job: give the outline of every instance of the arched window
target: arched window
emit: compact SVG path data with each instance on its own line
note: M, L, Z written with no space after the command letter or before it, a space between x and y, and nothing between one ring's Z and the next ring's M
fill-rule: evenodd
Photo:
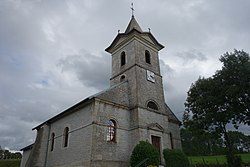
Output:
M145 52L145 59L146 63L151 64L150 55L150 53L147 49Z
M69 129L67 126L64 130L63 139L63 146L66 147L68 146L69 133Z
M108 122L108 126L107 139L108 142L116 142L116 122L115 121L110 119Z
M121 66L125 65L126 63L126 55L124 51L121 53Z
M124 76L126 75L122 75L120 78L120 82L124 81L126 77Z
M172 133L170 133L170 139L171 149L174 149L173 138Z
M52 133L51 136L51 151L55 150L54 149L54 143L55 137L55 133Z
M156 103L152 101L149 101L147 104L147 108L155 110L158 110L158 107Z

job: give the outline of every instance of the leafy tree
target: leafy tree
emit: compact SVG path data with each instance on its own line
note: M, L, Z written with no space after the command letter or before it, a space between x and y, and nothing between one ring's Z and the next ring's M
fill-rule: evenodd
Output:
M234 53L226 53L219 59L223 64L222 69L217 71L212 77L206 78L200 78L193 84L188 92L188 96L185 104L186 110L191 116L192 114L192 119L186 121L185 124L188 127L192 129L198 129L201 134L208 132L215 132L221 136L223 136L227 150L228 156L227 154L229 165L236 165L236 159L233 154L233 148L232 143L229 138L227 129L227 125L232 123L236 129L240 123L250 124L250 61L249 54L243 51L234 50Z
M223 144L223 140L215 133L204 132L202 133L196 133L196 130L192 129L183 128L182 127L180 135L181 134L182 147L183 151L185 154L194 156L195 155L220 155L225 153L225 150Z
M0 148L0 159L21 159L22 158L22 154L19 152L13 152L15 153L8 151L10 150L4 150Z
M243 51L234 50L234 53L225 53L220 59L220 60L223 64L222 70L219 70L215 76L219 79L222 87L224 87L225 92L224 93L224 101L227 105L225 107L226 110L234 113L234 118L233 120L235 124L235 122L242 123L249 125L250 125L250 59L249 54Z
M4 156L5 158L3 159L10 159L11 157L11 152L8 150L4 150Z
M250 140L249 136L246 135L241 132L235 131L230 131L229 130L228 135L232 144L234 150L238 153L243 153L245 149L246 151L249 150L249 146Z

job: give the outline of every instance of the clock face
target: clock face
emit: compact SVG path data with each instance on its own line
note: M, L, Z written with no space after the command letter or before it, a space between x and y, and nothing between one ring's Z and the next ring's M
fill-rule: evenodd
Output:
M153 82L154 84L155 80L155 74L152 72L148 70L147 71L147 80Z

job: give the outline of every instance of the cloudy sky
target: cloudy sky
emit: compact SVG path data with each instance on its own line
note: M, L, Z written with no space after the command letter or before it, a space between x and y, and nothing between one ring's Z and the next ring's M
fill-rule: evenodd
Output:
M17 150L34 142L36 132L31 130L35 126L85 98L109 87L109 81L111 69L111 56L103 50L110 45L117 34L118 29L124 32L131 17L130 1L124 0L6 0L0 0L0 145L4 148L8 148L12 150ZM197 80L199 76L209 77L217 70L221 68L221 64L218 59L226 51L232 52L234 48L250 52L250 0L244 0L164 0L134 0L135 16L141 27L145 32L150 28L152 33L165 48L159 53L166 101L175 113L181 119L184 109L184 102L186 98L186 94L191 84ZM250 133L249 127L244 127L245 132Z

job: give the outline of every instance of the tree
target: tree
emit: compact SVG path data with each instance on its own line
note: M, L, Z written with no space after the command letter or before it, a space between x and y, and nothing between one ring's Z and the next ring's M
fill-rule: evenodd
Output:
M228 135L227 125L232 123L236 129L240 123L250 124L250 61L249 54L243 51L234 50L234 53L226 53L219 59L223 64L222 69L217 71L212 77L206 78L199 78L195 83L191 85L185 104L186 110L191 116L192 114L192 119L186 121L185 124L188 127L192 129L199 129L200 133L211 132L215 132L221 136L223 136L227 150L228 163L232 166L236 166L237 160L233 154L233 148L232 143Z
M218 71L216 75L216 78L220 79L220 81L225 91L224 93L225 97L225 101L228 105L226 106L226 110L229 111L233 112L235 117L234 117L233 121L235 122L242 123L250 125L250 59L249 54L243 51L234 50L234 53L225 53L220 59L220 60L223 64L222 70Z
M180 132L182 144L182 149L185 154L190 156L205 155L218 155L225 154L225 150L223 144L223 140L215 133L204 132L202 133L196 133L196 130L192 129L184 128L182 128Z
M249 146L250 140L249 136L246 135L241 132L235 131L230 131L229 130L228 135L232 144L234 150L238 153L244 153L242 152L247 151L249 150Z

